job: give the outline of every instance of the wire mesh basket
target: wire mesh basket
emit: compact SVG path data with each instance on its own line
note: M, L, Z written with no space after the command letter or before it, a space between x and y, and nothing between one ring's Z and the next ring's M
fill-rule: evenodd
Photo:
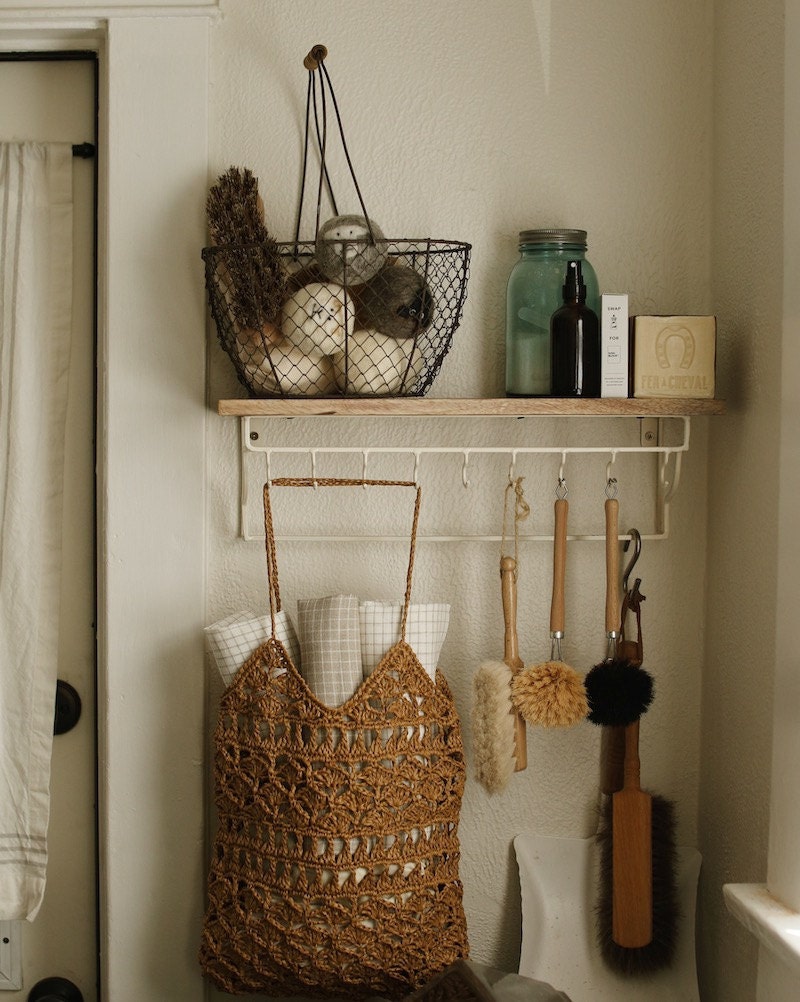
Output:
M466 295L471 247L467 243L426 238L390 240L365 235L363 239L344 239L331 243L323 272L318 260L319 241L276 243L273 248L257 245L234 245L205 248L202 253L210 308L220 343L229 356L243 385L252 397L385 396L422 396L430 388L450 347L459 324ZM270 254L277 254L278 267L270 267ZM282 286L276 298L275 284Z

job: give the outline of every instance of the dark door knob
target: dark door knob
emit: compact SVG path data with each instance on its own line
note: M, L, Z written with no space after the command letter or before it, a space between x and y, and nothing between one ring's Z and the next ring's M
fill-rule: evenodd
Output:
M54 734L59 735L67 732L76 726L80 718L82 706L80 696L73 686L62 680L57 680L54 722Z
M59 977L51 977L39 981L31 990L28 996L28 1002L83 1002L83 995L76 985L69 980Z

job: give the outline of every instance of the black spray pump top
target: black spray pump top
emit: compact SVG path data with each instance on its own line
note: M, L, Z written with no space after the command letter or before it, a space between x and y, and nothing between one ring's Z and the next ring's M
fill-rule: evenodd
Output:
M565 283L562 289L563 297L565 303L574 302L585 303L586 299L586 286L583 280L581 264L580 260L572 260L567 262L567 269L565 279Z

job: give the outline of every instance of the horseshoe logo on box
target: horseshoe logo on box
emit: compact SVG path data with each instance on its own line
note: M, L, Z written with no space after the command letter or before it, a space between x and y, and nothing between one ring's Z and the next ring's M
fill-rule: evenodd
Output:
M695 338L691 331L679 323L666 326L660 330L656 338L655 349L656 357L660 368L671 368L668 353L668 347L675 338L682 343L682 355L679 365L680 369L688 369L694 360L695 352Z

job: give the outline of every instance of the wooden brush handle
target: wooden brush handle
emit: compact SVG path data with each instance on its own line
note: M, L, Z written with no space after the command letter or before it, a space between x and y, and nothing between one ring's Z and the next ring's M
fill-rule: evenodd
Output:
M624 781L625 745L625 727L621 725L603 725L601 729L600 762L600 789L603 794L610 795L622 789Z
M605 502L605 519L606 527L605 544L606 566L606 611L605 618L607 634L618 631L620 623L619 588L618 582L619 576L618 514L619 510L619 501L615 498L608 498Z
M554 530L553 563L552 594L550 620L550 633L563 633L565 621L565 580L567 535L568 503L566 499L559 498L554 503Z
M620 947L634 949L646 946L653 940L652 797L639 788L639 759L638 746L639 720L625 727L625 784L622 790L614 794L612 800L612 938Z
M624 727L624 757L623 788L639 790L640 786L639 728L639 718L632 723Z
M516 576L516 560L509 556L503 556L500 563L501 589L504 623L504 662L515 674L525 666L519 655L516 621L517 603ZM512 710L515 714L515 771L523 771L527 765L527 738L525 721L521 715Z
M517 598L516 581L516 560L508 555L501 559L501 587L504 622L504 661L515 673L524 666L519 656L516 623Z

